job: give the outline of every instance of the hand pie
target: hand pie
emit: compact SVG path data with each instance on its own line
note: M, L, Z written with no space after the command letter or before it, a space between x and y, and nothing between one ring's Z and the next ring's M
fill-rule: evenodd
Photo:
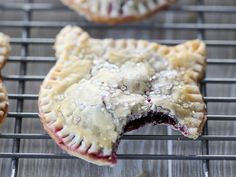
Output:
M0 33L0 70L5 66L8 56L9 56L10 48L9 40L10 40L8 36L2 33ZM8 107L8 101L7 92L4 86L3 87L3 83L1 75L0 76L0 125L4 121L7 115Z
M113 166L116 162L116 151L118 144L120 138L124 132L139 128L147 123L162 124L166 124L179 131L187 137L195 139L201 134L206 117L205 105L198 86L199 82L204 77L205 63L205 46L203 42L199 40L188 41L182 44L176 46L170 47L143 40L123 39L118 40L108 39L96 39L92 38L80 28L76 27L66 26L59 34L56 39L55 45L56 55L58 59L55 65L47 75L41 87L39 98L39 107L41 120L45 129L61 148L73 155L99 165L108 165Z
M166 8L176 1L174 0L62 0L63 3L86 17L87 19L100 23L116 24L121 23L140 20L150 16L165 8Z

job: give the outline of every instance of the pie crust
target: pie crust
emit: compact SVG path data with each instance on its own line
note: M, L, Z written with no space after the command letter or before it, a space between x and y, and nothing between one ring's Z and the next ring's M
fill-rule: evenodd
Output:
M41 87L39 97L39 108L41 120L45 129L61 148L73 155L99 165L108 165L113 166L116 162L116 151L119 140L123 133L143 126L147 123L162 124L166 124L179 131L185 136L195 139L201 134L204 123L206 120L206 107L199 89L199 82L203 78L205 70L205 44L199 40L192 40L176 46L167 46L143 40L125 39L114 40L112 39L95 39L90 37L89 34L78 27L66 26L58 35L56 39L55 46L57 61L46 77Z
M6 35L2 33L0 33L0 71L5 65L10 52L10 43L9 45L10 38ZM1 75L0 76L0 124L2 124L5 119L7 115L8 109L8 98L6 89L3 84L3 81Z
M83 15L88 19L99 23L116 24L133 21L137 21L151 16L160 11L166 8L176 1L177 0L62 0L63 3L69 7L82 15Z

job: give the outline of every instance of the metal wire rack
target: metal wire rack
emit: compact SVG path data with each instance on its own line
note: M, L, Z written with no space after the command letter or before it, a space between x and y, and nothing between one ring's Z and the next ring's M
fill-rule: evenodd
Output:
M33 153L20 151L21 141L25 139L32 139L32 141L39 139L49 139L48 135L40 133L26 133L22 132L22 123L23 119L27 119L38 118L38 114L36 111L26 112L24 108L24 102L37 99L37 94L31 94L26 92L26 83L36 82L40 82L44 79L45 75L27 75L27 64L48 63L53 64L56 59L53 55L41 56L29 56L29 49L31 45L53 45L54 38L31 38L31 28L50 29L59 29L68 24L78 25L87 29L91 29L103 30L107 29L126 30L134 29L141 30L181 30L188 31L197 30L196 37L204 40L209 47L219 47L217 48L231 47L235 49L236 45L236 40L209 40L207 35L208 31L224 31L225 33L236 30L236 24L209 23L205 21L205 13L232 14L236 14L236 6L220 6L204 5L204 0L198 0L194 5L180 5L175 6L170 9L171 13L185 12L197 14L196 22L192 23L167 23L149 24L151 23L114 26L101 25L89 23L84 21L80 22L59 21L55 22L51 21L40 21L32 20L32 15L34 12L43 13L51 10L58 11L63 11L67 10L65 6L46 3L36 3L32 0L27 0L27 3L0 3L0 9L4 11L18 11L23 13L23 19L13 21L6 19L0 21L0 27L7 29L21 29L21 36L16 38L11 38L11 44L20 48L16 54L9 57L9 63L18 63L19 70L18 74L11 75L9 71L3 77L6 82L15 82L18 84L17 89L13 92L9 92L9 99L16 102L15 110L11 109L8 115L8 119L13 119L14 125L13 132L5 132L0 134L0 141L3 139L9 139L13 141L10 152L6 151L0 152L0 159L11 159L11 164L6 177L17 177L19 168L19 159L36 159L40 158L45 159L72 159L76 158L66 154L46 153L37 152ZM236 135L225 135L209 134L208 129L209 122L214 121L236 121L236 115L224 114L207 114L208 120L206 124L203 135L196 140L201 142L201 146L202 154L193 155L172 154L172 141L192 141L180 135L174 135L169 132L163 135L127 135L123 136L122 140L164 140L168 141L168 154L118 154L118 159L151 160L198 160L202 162L202 176L207 177L211 177L209 161L217 160L236 161L236 153L228 155L222 154L211 154L209 151L209 143L213 141L236 141ZM207 88L209 84L236 84L236 76L232 76L227 78L211 77L206 77L201 84L201 89L207 104L212 103L236 103L236 97L216 96L207 96ZM213 65L236 66L236 59L214 58L210 58L206 60L208 65ZM182 39L174 39L167 38L156 40L161 43L173 45L182 42ZM168 177L173 176L171 169L171 161L168 161Z

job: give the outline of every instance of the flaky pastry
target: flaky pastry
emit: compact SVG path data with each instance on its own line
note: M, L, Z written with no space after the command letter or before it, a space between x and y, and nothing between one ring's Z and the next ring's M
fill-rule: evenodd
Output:
M11 47L10 46L9 42L10 38L6 35L2 33L0 33L0 70L2 70L2 69L5 65L10 52ZM8 99L7 92L3 84L2 78L0 74L0 124L4 121L7 115L8 109Z
M39 107L41 120L45 129L61 148L73 155L99 165L108 165L113 166L116 162L116 151L120 137L126 132L143 126L147 123L162 124L166 124L179 131L185 136L195 139L201 134L206 117L205 103L199 89L199 81L203 78L205 69L205 44L199 40L192 40L176 46L167 46L143 40L125 39L114 40L112 39L95 39L90 37L89 34L78 27L67 26L58 34L55 44L56 56L58 59L55 65L50 71L42 84L39 96Z
M85 16L87 19L100 23L115 24L127 22L140 20L148 17L153 15L158 12L166 8L176 1L174 0L62 0L63 3L80 14Z

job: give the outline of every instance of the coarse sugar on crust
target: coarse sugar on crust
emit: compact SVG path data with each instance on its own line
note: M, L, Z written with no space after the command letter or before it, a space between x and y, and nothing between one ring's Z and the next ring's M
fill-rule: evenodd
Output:
M191 40L175 46L167 46L156 43L143 40L125 39L114 40L112 39L97 39L91 38L89 34L78 27L66 26L58 35L54 46L58 60L46 77L41 87L39 97L39 110L41 120L45 129L61 148L73 155L99 165L108 165L113 166L116 162L116 151L120 137L127 131L133 130L145 125L146 123L163 124L168 125L182 133L184 136L195 139L201 134L206 118L206 106L199 89L199 83L204 77L206 63L205 56L206 51L205 44L199 40Z

